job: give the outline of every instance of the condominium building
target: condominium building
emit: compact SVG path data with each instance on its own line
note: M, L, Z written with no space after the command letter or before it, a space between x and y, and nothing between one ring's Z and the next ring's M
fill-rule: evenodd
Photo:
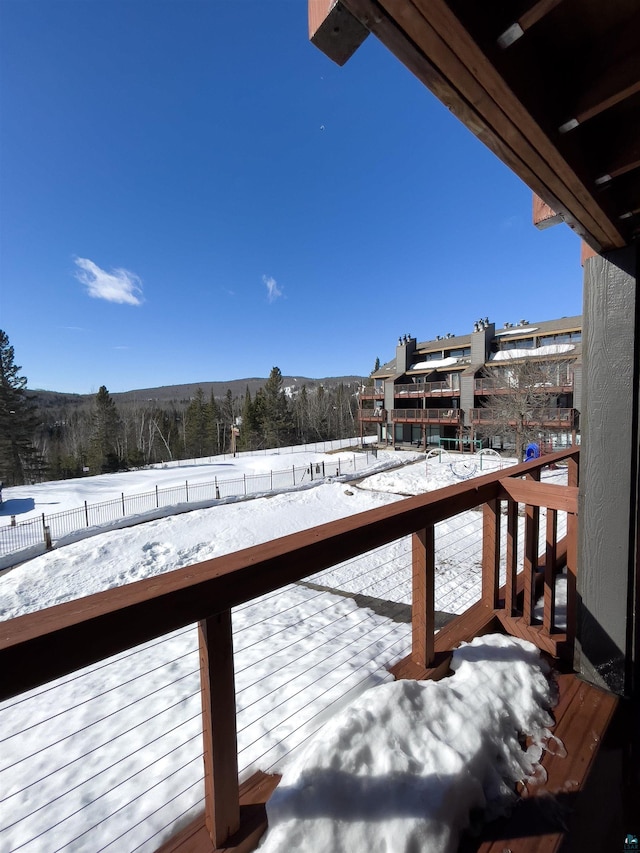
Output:
M397 340L395 357L372 373L373 384L363 387L360 392L359 413L362 435L376 424L379 441L399 447L415 446L477 446L480 441L489 446L514 446L514 432L526 430L527 435L554 444L568 444L577 434L581 404L581 346L582 316L574 316L534 323L524 320L498 328L487 318L477 320L470 335L447 334L422 343L408 333Z

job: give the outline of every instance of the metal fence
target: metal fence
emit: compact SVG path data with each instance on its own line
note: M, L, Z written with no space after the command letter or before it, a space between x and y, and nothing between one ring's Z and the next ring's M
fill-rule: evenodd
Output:
M279 470L246 475L230 479L215 477L213 481L189 483L187 479L183 484L165 488L156 487L153 491L132 495L121 494L118 498L94 504L85 502L83 506L50 515L45 514L20 522L12 515L10 523L0 527L0 558L43 543L49 549L59 539L83 529L100 526L120 521L124 518L152 513L163 508L187 504L198 504L231 498L284 490L330 477L352 474L364 469L370 464L372 454L368 450L364 453L352 453L349 457L339 456L334 460L325 460Z

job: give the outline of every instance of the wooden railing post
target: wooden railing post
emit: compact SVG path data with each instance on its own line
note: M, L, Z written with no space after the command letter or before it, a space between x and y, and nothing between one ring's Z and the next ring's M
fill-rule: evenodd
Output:
M535 583L535 576L538 565L539 535L539 525L540 511L539 507L526 504L525 513L525 538L524 561L524 586L523 617L527 626L532 624L536 598ZM540 468L525 476L528 480L540 481Z
M567 581L566 630L567 640L572 642L575 638L576 630L577 608L577 594L576 590L577 572L578 519L577 515L568 512L567 517Z
M434 590L435 564L435 539L434 524L429 524L425 529L415 532L412 536L412 658L415 663L425 667L431 666L434 659L435 595Z
M545 631L550 634L555 630L555 585L556 575L555 570L557 559L557 510L547 509L546 522L546 540L543 609L543 626Z
M198 623L203 725L203 752L205 779L205 821L214 849L222 848L229 837L239 829L240 822L235 697L231 611L225 610Z
M494 499L484 504L483 509L482 575L482 601L488 608L496 608L498 604L499 576L500 564L500 500Z
M517 502L510 500L507 503L507 529L506 552L506 567L505 608L507 615L512 616L515 614L517 599L517 583L516 578L518 570L518 506Z

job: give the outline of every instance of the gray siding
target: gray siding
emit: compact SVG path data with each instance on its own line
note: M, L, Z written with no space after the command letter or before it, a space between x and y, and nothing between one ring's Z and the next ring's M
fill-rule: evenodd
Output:
M582 411L583 376L582 371L582 364L576 364L573 369L573 374L574 378L573 383L573 407L580 412Z
M475 376L463 374L460 380L460 407L464 412L464 422L465 426L470 425L470 411L468 411L474 407L474 384Z
M471 365L483 365L488 359L489 348L492 340L495 334L495 324L490 323L485 328L471 334Z
M637 417L638 368L636 354L637 348L636 249L631 247L585 261L584 285L583 374L582 391L583 414L579 513L578 588L579 602L576 662L584 676L619 693L630 689L628 663L632 656L632 624L636 547L636 492L638 484L637 455L638 438Z

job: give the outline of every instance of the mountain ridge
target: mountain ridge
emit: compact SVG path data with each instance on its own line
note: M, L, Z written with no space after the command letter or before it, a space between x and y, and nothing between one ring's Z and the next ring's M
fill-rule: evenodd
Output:
M214 397L222 399L230 388L234 398L244 395L247 386L252 396L266 383L267 377L249 377L232 380L209 381L164 385L121 392L110 392L110 396L117 402L152 401L161 403L180 402L187 402L192 399L199 387L207 399L213 390ZM333 388L342 384L348 387L362 385L367 377L351 375L333 377L313 378L298 376L283 376L282 387L291 389L294 393L306 386L309 391L318 387ZM78 394L41 389L27 389L28 395L41 407L68 405L81 405L94 398L96 393Z

